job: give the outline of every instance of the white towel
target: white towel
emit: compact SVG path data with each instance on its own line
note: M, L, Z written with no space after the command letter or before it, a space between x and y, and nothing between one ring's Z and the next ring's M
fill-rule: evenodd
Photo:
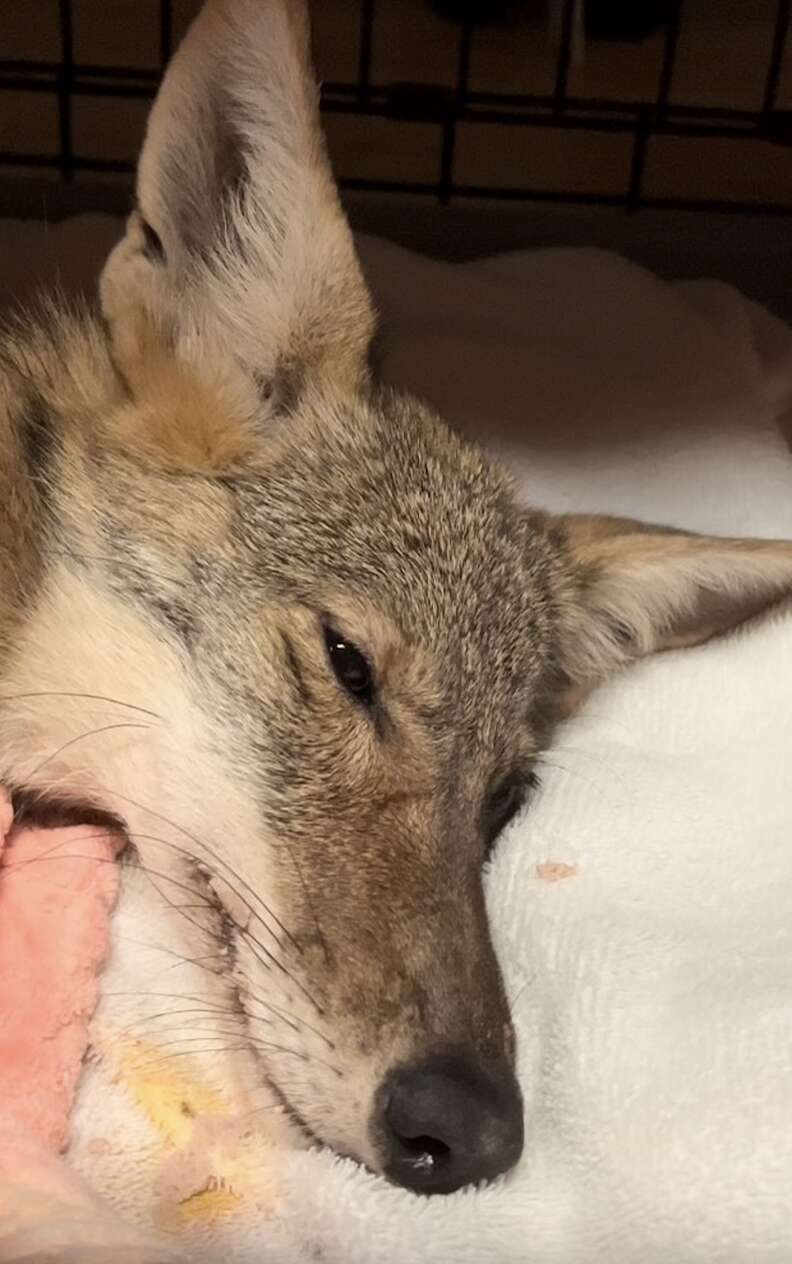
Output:
M538 798L500 844L487 884L492 923L516 1017L526 1114L526 1151L517 1171L491 1188L426 1201L393 1188L330 1154L284 1150L261 1157L273 1174L267 1213L243 1207L214 1223L190 1258L241 1264L267 1259L342 1264L449 1264L788 1264L792 1253L792 623L781 613L719 642L645 663L598 692L583 714L561 732ZM434 263L365 239L364 262L386 319L384 373L430 399L465 432L476 433L513 463L522 496L552 508L612 510L699 529L792 537L792 462L778 426L792 396L792 337L782 325L717 282L671 287L617 258L592 251L545 251L461 266ZM74 1157L96 1182L113 1185L137 1213L145 1212L151 1155L145 1130L87 1077ZM98 1113L105 1137L130 1129L122 1164L111 1180L108 1154L90 1147ZM124 915L139 916L131 896Z

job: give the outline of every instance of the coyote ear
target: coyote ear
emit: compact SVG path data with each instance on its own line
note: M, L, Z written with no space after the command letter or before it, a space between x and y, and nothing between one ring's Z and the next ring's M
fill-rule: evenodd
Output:
M636 658L661 650L696 645L739 624L792 593L792 543L701 536L618 518L569 515L546 520L563 546L566 576L559 604L562 672L573 685L587 686Z
M200 369L226 360L240 366L264 398L287 405L318 376L348 381L363 375L373 326L371 306L325 154L318 118L318 93L310 70L307 16L299 0L208 0L170 65L151 114L138 172L138 208L131 216L125 237L109 257L102 277L101 297L122 369L145 357L153 342Z

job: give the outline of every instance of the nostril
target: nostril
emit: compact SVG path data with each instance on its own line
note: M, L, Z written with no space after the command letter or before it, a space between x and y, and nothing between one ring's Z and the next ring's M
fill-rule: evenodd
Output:
M449 1146L436 1138L426 1135L422 1135L412 1138L400 1136L394 1132L394 1139L401 1151L405 1164L410 1165L417 1172L433 1173L451 1160L451 1150Z
M436 1160L450 1155L450 1147L441 1141L426 1135L422 1135L414 1138L397 1137L406 1151L413 1154L428 1155Z
M446 1057L433 1059L418 1066L397 1069L383 1087L374 1125L383 1154L386 1174L397 1183L423 1193L446 1193L467 1184L490 1180L511 1168L521 1153L523 1141L522 1101L519 1088L510 1069L483 1070L471 1060Z

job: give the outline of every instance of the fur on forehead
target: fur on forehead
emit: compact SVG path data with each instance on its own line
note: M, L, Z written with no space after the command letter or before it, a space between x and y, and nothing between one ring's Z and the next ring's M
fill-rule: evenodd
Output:
M528 527L514 499L509 476L449 431L417 401L386 391L330 403L325 398L308 400L267 465L265 477L235 480L242 528L249 530L253 548L259 531L278 533L284 583L314 582L320 575L356 592L393 593L402 607L417 603L415 626L438 624L435 617L449 602L464 617L464 606L478 609L483 602L508 598L516 619L523 613L521 595L526 568L538 558L527 546Z

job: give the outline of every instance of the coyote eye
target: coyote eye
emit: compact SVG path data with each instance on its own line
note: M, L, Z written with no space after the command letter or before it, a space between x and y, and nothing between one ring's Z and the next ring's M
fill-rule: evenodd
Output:
M527 776L519 775L508 778L492 793L485 807L484 820L485 845L489 854L493 849L498 837L526 802L530 791L538 785L538 780L535 774L531 772Z
M325 627L324 632L325 642L330 663L338 680L343 687L357 702L366 707L372 706L375 692L371 668L364 654L352 643L331 627Z

